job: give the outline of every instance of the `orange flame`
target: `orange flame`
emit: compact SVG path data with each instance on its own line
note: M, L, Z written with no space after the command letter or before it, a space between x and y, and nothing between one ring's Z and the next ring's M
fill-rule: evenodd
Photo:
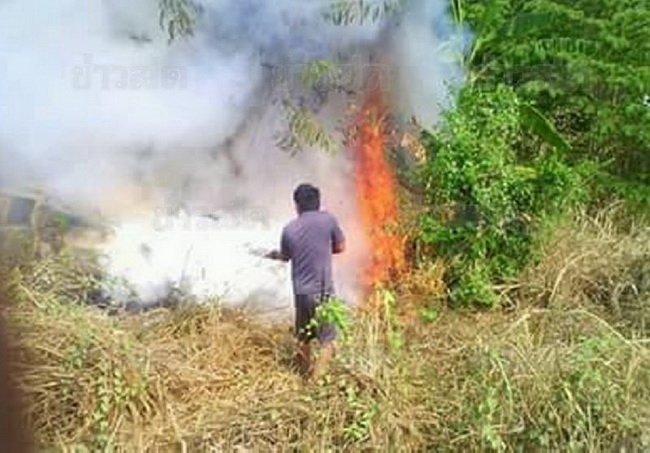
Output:
M387 281L391 276L392 272L401 270L404 265L404 257L402 241L398 234L389 230L395 226L398 216L398 210L395 177L384 155L385 118L386 114L381 89L376 89L369 92L364 104L356 118L353 145L355 161L355 178L358 207L370 248L370 256L363 277L363 284L368 287Z

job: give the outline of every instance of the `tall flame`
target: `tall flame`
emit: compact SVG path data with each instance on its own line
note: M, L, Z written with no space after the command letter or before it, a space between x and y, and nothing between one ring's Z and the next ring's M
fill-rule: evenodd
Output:
M382 91L379 87L369 91L362 107L355 120L354 135L352 143L355 161L355 178L358 207L370 248L367 267L363 276L363 284L367 287L386 281L391 277L391 272L401 270L404 265L404 258L402 241L399 235L390 229L395 226L398 216L398 209L395 177L384 153L385 122L386 114Z

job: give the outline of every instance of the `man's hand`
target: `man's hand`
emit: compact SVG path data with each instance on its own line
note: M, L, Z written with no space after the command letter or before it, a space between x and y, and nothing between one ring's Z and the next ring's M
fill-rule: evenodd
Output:
M284 261L285 262L290 260L282 254L281 252L277 250L274 250L263 256L268 259L280 261Z

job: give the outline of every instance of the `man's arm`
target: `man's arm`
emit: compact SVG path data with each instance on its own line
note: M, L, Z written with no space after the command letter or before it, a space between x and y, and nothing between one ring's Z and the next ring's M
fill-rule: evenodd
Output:
M332 230L332 254L338 254L345 252L345 236L336 219L335 218Z
M290 242L285 229L283 230L280 243L280 250L274 250L264 256L269 259L276 260L286 262L290 261L291 257L291 251Z
M278 250L274 250L265 255L265 259L266 258L274 260L286 262L290 261L290 258L282 254L282 252Z

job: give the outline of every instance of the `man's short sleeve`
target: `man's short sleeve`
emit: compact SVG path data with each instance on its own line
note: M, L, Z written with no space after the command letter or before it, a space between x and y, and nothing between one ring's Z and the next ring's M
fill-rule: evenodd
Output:
M292 257L290 244L290 240L289 235L286 228L284 228L282 232L281 237L280 251L283 256L290 259Z
M343 232L339 225L339 224L335 217L332 216L333 225L332 226L332 242L335 244L341 243L345 241L345 237Z

